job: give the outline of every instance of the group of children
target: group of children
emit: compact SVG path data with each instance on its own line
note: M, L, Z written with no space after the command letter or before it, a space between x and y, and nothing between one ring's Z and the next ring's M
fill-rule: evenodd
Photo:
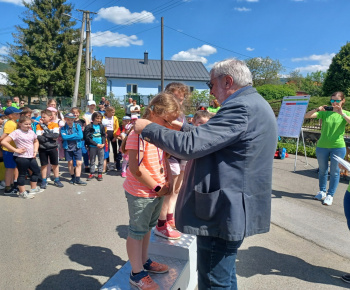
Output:
M49 177L50 179L51 168L54 176L54 185L60 188L64 187L59 176L59 160L63 157L68 163L68 167L71 178L68 183L78 185L88 185L81 178L83 159L85 164L85 169L89 174L88 181L96 177L98 181L103 181L102 173L107 170L107 163L109 156L109 147L111 142L114 152L115 160L117 160L116 155L122 155L117 150L117 146L113 145L118 139L122 140L125 129L131 121L127 116L123 119L124 130L123 134L115 115L115 108L107 107L104 117L100 112L93 112L90 119L80 118L80 112L79 108L73 108L63 116L56 108L55 100L49 100L47 109L41 111L40 117L37 110L33 112L28 108L19 109L14 107L8 107L0 117L6 117L3 127L3 133L0 139L2 147L2 157L5 169L5 195L15 195L27 199L33 198L35 194L47 188ZM25 190L25 178L30 175L30 190ZM97 176L95 176L95 162L96 156L98 160L97 169ZM40 161L40 169L36 161L37 153ZM36 186L39 179L41 179L40 187ZM122 174L125 175L126 165ZM120 167L120 160L116 167ZM60 150L63 152L61 157Z

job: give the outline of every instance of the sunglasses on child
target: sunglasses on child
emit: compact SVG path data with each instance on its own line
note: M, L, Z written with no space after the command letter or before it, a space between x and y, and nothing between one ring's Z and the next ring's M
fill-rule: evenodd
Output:
M335 103L339 103L343 100L335 100L331 99L330 102L332 103L337 102Z

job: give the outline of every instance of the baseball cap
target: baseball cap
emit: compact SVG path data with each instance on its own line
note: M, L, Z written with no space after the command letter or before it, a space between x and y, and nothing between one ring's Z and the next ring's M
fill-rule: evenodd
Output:
M57 112L57 109L53 107L47 107L47 110L54 112Z
M193 118L195 116L192 114L188 114L190 115L186 115L186 117Z
M71 118L75 119L75 118L74 114L70 112L70 113L65 114L64 117L65 118Z
M23 111L21 110L20 110L15 107L9 107L5 109L4 113L6 116L14 113L20 113Z
M133 115L132 117L131 115L131 120L137 120L139 118L135 115Z
M121 119L124 120L131 120L131 117L129 116L125 116Z
M88 106L92 105L96 105L96 102L92 100L91 100L89 101L88 102Z

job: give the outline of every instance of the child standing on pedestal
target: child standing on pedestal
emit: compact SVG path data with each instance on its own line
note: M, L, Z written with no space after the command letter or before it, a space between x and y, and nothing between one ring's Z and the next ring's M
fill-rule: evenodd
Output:
M168 266L151 260L148 255L148 247L152 228L156 225L165 195L169 193L172 186L172 178L170 168L165 156L165 152L154 145L143 140L132 130L129 135L124 140L121 148L123 153L128 152L129 158L129 167L126 174L126 179L123 185L126 193L129 211L129 230L126 247L128 255L132 268L129 280L131 284L141 289L159 289L159 287L148 274L148 272L157 273L163 273L168 272ZM179 116L180 112L180 105L170 94L162 93L152 99L145 111L144 118L163 126L170 128L169 124Z

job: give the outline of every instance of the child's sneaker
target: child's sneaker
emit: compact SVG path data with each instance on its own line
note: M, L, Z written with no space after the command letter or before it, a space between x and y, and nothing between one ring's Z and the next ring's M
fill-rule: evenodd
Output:
M102 174L98 174L97 180L100 181L104 180L103 179Z
M42 181L40 187L42 189L46 189L47 187L47 183L48 185L47 181Z
M145 289L150 290L160 290L160 288L158 284L152 280L152 279L148 274L146 271L141 271L140 273L134 276L133 277L132 272L130 275L129 282L136 287L141 290Z
M87 179L87 181L92 181L90 180L94 179L95 175L94 174L90 174Z
M23 192L18 194L19 197L26 199L30 199L34 198L34 195L30 194L26 191Z
M170 240L179 239L181 238L181 233L176 230L173 230L167 221L162 227L158 227L158 225L155 226L154 232L156 235Z
M126 178L126 172L122 172L121 175L122 178Z
M13 188L11 188L7 190L5 188L4 195L15 195L19 192L15 189Z
M169 268L167 265L152 261L151 259L148 259L146 263L143 266L145 270L152 273L156 273L159 274L168 272Z
M42 192L45 190L40 188L41 187L37 187L35 188L30 190L29 193L29 194L33 194L31 195Z
M86 186L87 184L87 183L79 179L80 180L76 180L74 184L77 185Z
M70 184L74 185L76 181L75 177L71 178L71 180L69 181L69 185Z
M60 188L64 187L64 186L60 180L56 180L55 182L54 180L54 185Z
M172 229L175 230L176 230L175 221L173 217L172 219L168 220L167 221L167 222Z

